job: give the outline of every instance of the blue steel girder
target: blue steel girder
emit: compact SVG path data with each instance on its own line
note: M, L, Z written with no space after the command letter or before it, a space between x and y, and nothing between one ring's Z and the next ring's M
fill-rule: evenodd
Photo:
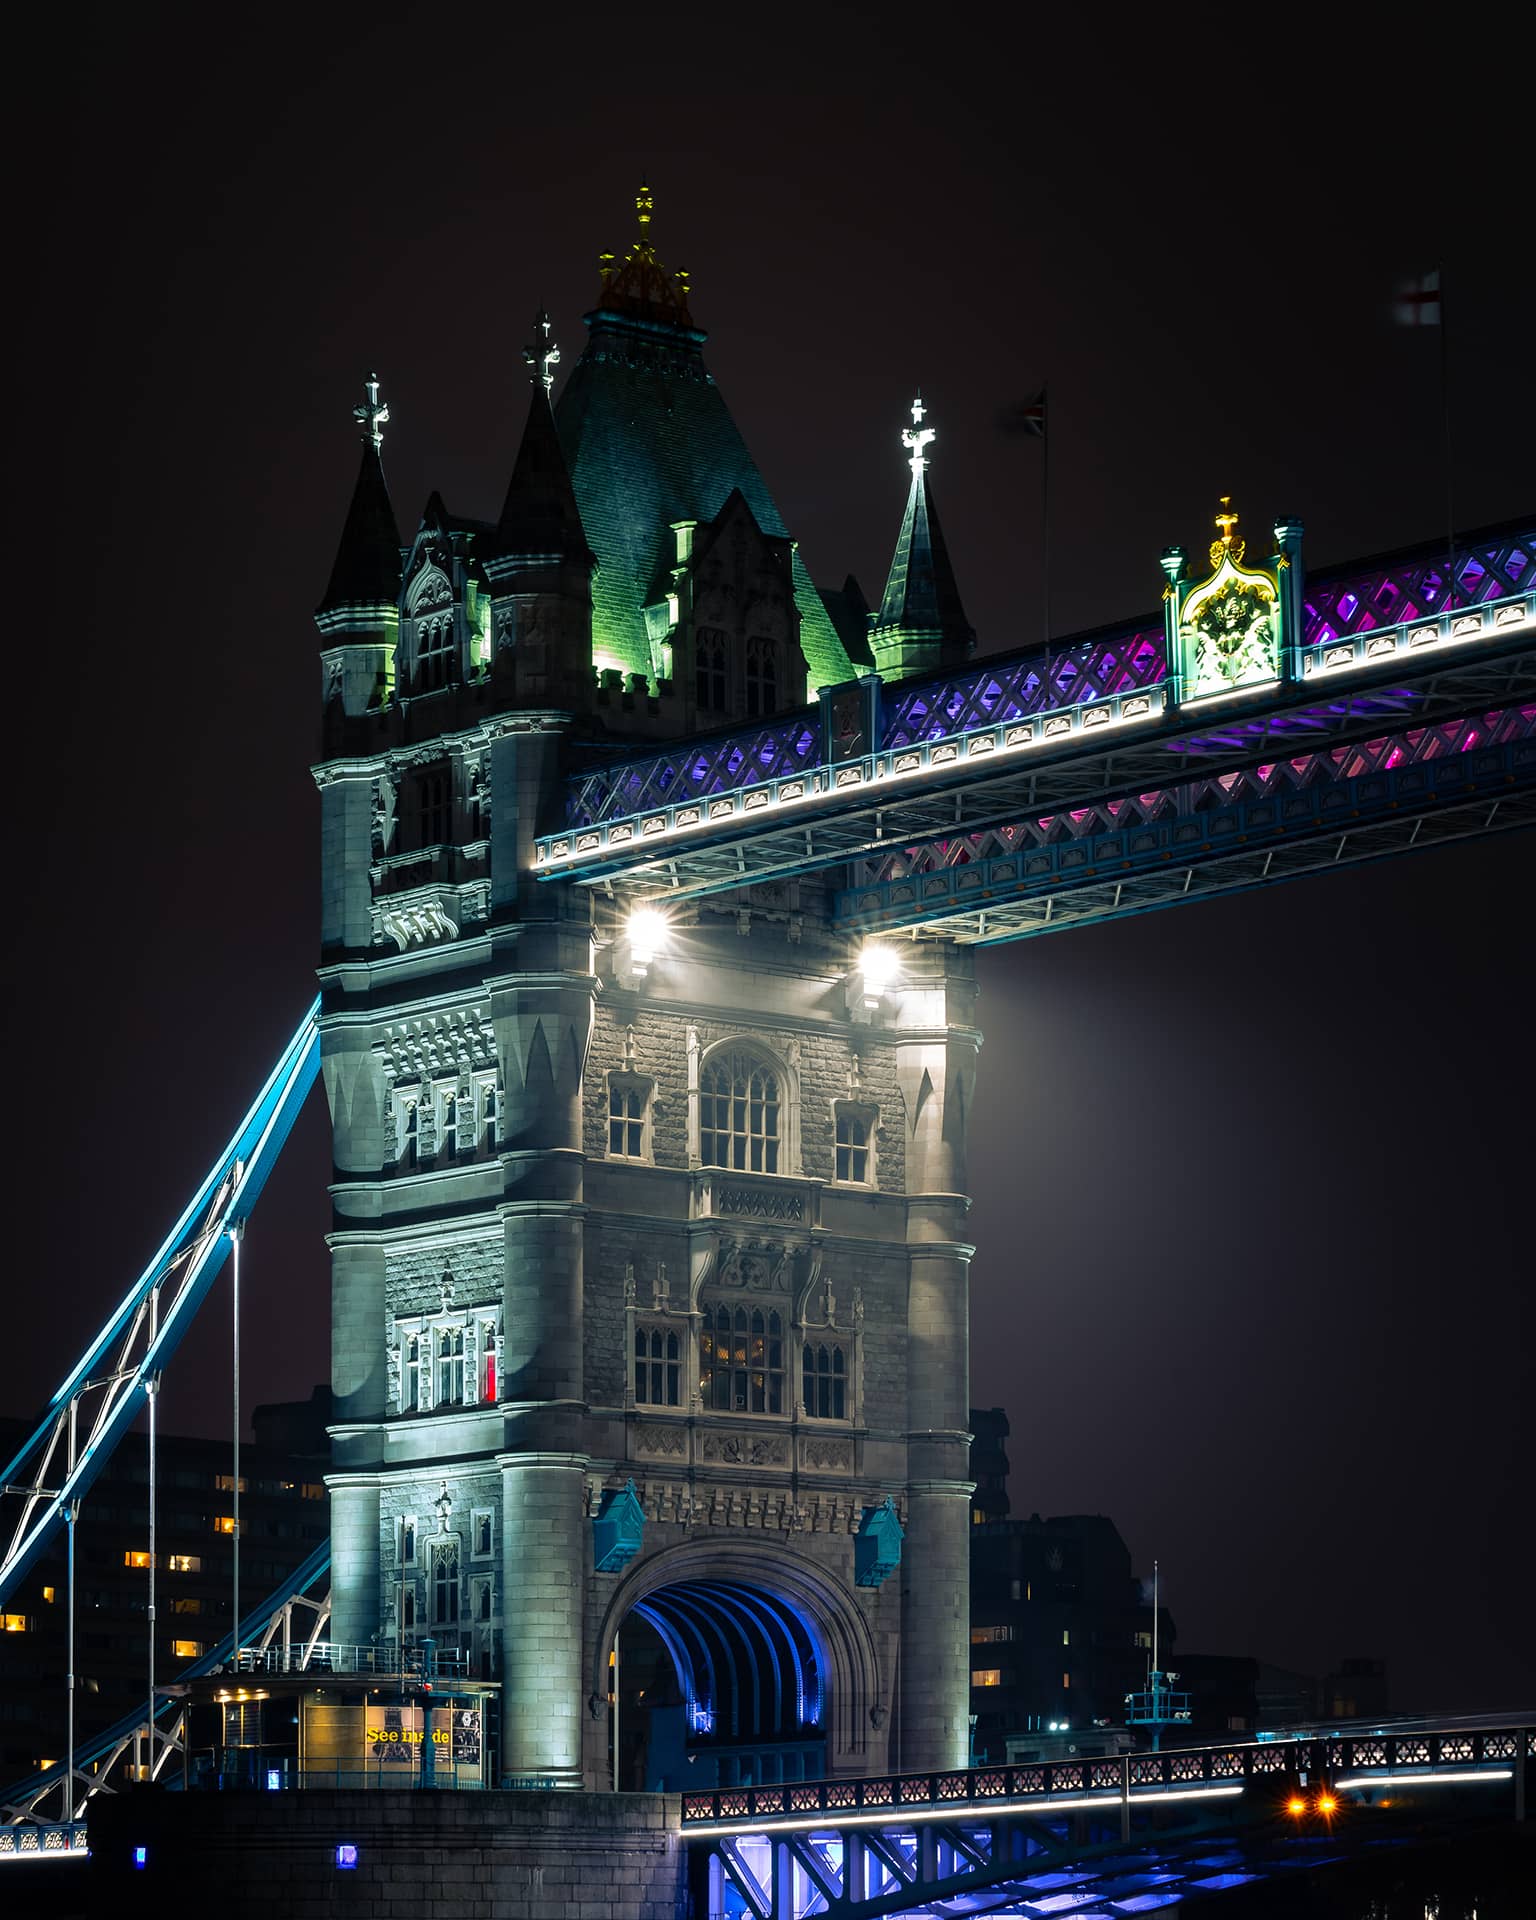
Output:
M243 1225L258 1198L319 1069L318 999L299 1025L242 1122L158 1250L59 1387L28 1439L0 1475L0 1489L21 1503L0 1559L0 1603L14 1589L72 1506L79 1502L143 1407L151 1387L174 1354L228 1254L230 1231Z
M1171 681L1076 708L993 725L642 816L542 837L536 844L537 874L671 902L877 856L910 846L1056 813L1290 757L1297 749L1341 746L1376 735L1536 700L1536 593L1525 593L1458 614L1357 637L1346 646L1309 649L1294 680L1254 698L1179 708Z
M1276 763L911 848L873 862L835 898L834 924L850 935L918 931L972 945L1009 941L1286 880L1401 853L1536 825L1536 708L1535 703Z

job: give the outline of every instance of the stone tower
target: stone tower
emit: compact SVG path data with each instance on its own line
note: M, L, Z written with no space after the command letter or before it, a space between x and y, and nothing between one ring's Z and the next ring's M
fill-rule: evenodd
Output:
M584 353L552 408L555 350L543 315L530 348L532 400L499 519L470 519L432 496L402 550L383 478L377 382L362 408L363 466L319 622L324 642L321 1032L333 1131L333 1638L344 1645L436 1639L502 1682L502 1772L576 1787L610 1778L609 1663L622 1622L637 1614L669 1652L695 1758L756 1778L769 1763L831 1773L963 1764L968 1683L967 1281L965 1127L977 1047L969 956L935 943L864 955L829 930L830 880L760 885L624 920L601 894L535 877L531 838L561 821L569 784L622 749L654 755L682 737L728 766L742 736L817 725L817 690L854 683L872 664L846 589L818 593L704 363L685 278L659 261L643 191L638 238L622 261L608 255Z

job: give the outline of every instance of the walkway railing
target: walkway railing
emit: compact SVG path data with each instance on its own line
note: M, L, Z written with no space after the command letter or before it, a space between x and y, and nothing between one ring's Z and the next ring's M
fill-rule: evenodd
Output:
M1068 1809L1129 1799L1133 1804L1283 1781L1298 1774L1473 1775L1491 1768L1510 1779L1517 1762L1536 1756L1536 1728L1505 1726L1477 1729L1336 1737L1322 1736L1052 1762L718 1790L683 1795L682 1823L685 1831L724 1825L800 1824L816 1816L830 1816L829 1824L861 1814L921 1818L967 1809L975 1812Z

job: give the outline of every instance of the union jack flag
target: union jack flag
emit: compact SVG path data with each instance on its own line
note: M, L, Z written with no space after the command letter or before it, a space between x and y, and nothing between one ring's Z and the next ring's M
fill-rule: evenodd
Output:
M1002 430L1008 433L1044 438L1046 433L1046 393L1043 389L1031 399L1019 402L1004 411L998 420Z
M1396 292L1392 314L1397 323L1412 326L1438 326L1442 324L1441 272L1437 269L1400 284Z

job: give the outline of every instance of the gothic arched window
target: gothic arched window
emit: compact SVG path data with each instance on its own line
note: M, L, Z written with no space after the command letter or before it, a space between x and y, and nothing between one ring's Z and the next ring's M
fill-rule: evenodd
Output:
M702 1165L773 1174L779 1171L783 1103L779 1073L759 1057L742 1051L712 1056L702 1069L700 1081L700 1154Z
M436 1403L440 1405L461 1405L464 1399L464 1334L462 1328L443 1328L437 1334L437 1361L438 1369Z
M700 1354L700 1396L706 1410L780 1414L784 1411L785 1358L784 1324L780 1311L721 1302L704 1310Z
M435 1544L433 1550L432 1591L432 1620L434 1625L456 1624L459 1617L459 1572L458 1545L456 1541Z
M634 1396L637 1404L675 1406L681 1405L681 1343L677 1329L643 1324L636 1327L634 1350Z
M419 1141L418 1118L418 1101L413 1096L402 1103L400 1119L400 1141L398 1158L400 1166L409 1168L416 1166Z
M696 638L696 701L701 710L723 712L727 705L726 647L724 633L710 628L700 628Z
M750 638L747 643L745 685L745 706L748 717L768 716L774 712L778 704L776 664L774 642L765 638Z
M839 1420L846 1418L847 1361L842 1347L835 1343L812 1343L808 1341L803 1351L803 1399L807 1414L814 1418Z
M414 1412L420 1404L421 1341L417 1335L410 1335L403 1342L401 1402L401 1411Z
M451 616L442 616L419 623L417 639L417 683L419 691L433 691L448 684L452 647L453 629Z

